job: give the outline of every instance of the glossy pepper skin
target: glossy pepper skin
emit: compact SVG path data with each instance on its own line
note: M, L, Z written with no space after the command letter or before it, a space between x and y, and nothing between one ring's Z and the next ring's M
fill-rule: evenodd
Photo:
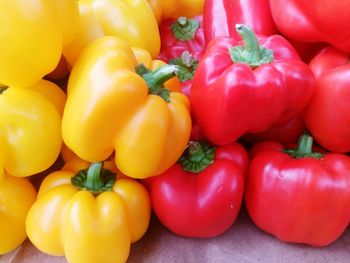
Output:
M344 51L350 51L350 31L348 25L350 22L349 0L340 1L310 0L312 1L294 0L290 0L286 1L282 0L270 0L271 12L277 27L282 34L289 38L303 42L327 42Z
M204 0L166 0L168 1L160 0L148 0L149 3L157 20L159 24L164 20L168 19L177 18L183 16L190 18L203 13Z
M269 36L278 32L272 18L269 4L269 0L243 0L245 1L237 0L206 0L203 13L204 33L206 42L208 43L214 38L221 36L228 36L240 41L240 37L237 33L235 27L236 24L245 24L251 28L259 35Z
M173 65L179 66L179 70L177 74L181 82L182 92L188 96L189 96L192 83L193 76L198 64L198 61L204 51L205 45L204 35L202 23L202 16L200 15L192 18L181 17L177 19L170 19L163 21L160 26L161 44L161 50L158 56L159 59Z
M61 133L61 117L57 107L46 97L34 89L29 88L5 87L0 89L0 117L1 121L0 126L0 134L4 141L1 145L5 158L1 160L1 164L7 172L13 176L20 176L18 177L29 176L38 173L50 167L56 160L59 154L62 142ZM52 88L44 82L40 82L36 86Z
M304 119L306 126L317 142L328 150L340 153L350 152L350 139L349 137L350 129L349 125L350 121L350 115L348 109L349 105L350 93L349 84L350 86L350 74L349 55L332 47L328 47L319 52L310 62L310 66L316 76L317 82L315 93L307 107L304 113Z
M209 44L199 63L192 82L191 97L192 112L205 137L214 144L223 145L234 141L244 134L260 132L274 124L286 122L298 114L300 114L312 96L315 84L315 79L308 65L302 62L294 49L283 37L276 35L268 37L256 37L250 29L243 25L236 25L237 29L244 39L244 45L228 37L218 37Z
M93 163L89 169L81 170L76 177L74 172L68 171L59 171L49 175L44 180L39 191L38 198L29 211L26 221L26 229L30 240L36 247L45 253L52 255L65 255L69 263L95 263L100 262L113 263L126 262L129 254L130 244L140 239L146 231L149 223L151 212L150 199L147 191L141 184L131 179L114 179L115 174L107 170L101 170L101 163Z
M314 246L326 246L335 241L344 231L349 224L350 212L348 208L350 204L350 160L348 156L334 153L312 153L312 138L303 134L297 149L284 150L282 145L271 143L270 147L266 144L258 150L255 150L251 162L245 193L245 202L249 215L258 227L285 242L291 242L308 244Z
M219 235L227 230L234 222L240 209L243 193L245 173L248 167L248 155L243 147L237 143L217 147L216 149L203 142L190 142L189 146L179 162L164 173L158 176L150 178L150 191L153 209L161 222L164 225L171 231L178 235L186 237L207 238ZM176 210L176 216L173 215Z
M97 0L79 0L79 8L80 18L77 33L72 43L64 49L63 53L70 65L73 66L81 53L86 46L98 38L105 36L115 36L123 39L131 46L139 47L147 50L155 59L158 54L160 49L160 39L157 22L147 0L107 0L103 1Z
M151 69L163 62L153 60L139 49L133 50L123 41L115 37L104 37L95 41L86 49L73 69L71 73L68 85L68 96L62 120L62 133L65 144L82 159L92 162L105 160L115 151L115 161L119 169L126 175L136 178L143 178L161 173L175 163L187 145L191 130L191 120L189 112L189 102L186 96L179 92L170 91L173 87L175 66L162 67L148 74L140 71ZM175 84L176 91L180 89L178 79ZM139 75L134 70L141 62L143 66L138 67ZM165 88L162 84L166 79ZM170 80L171 86L167 85Z
M36 191L30 182L26 179L12 176L3 171L3 167L1 167L0 174L0 233L1 237L0 244L0 255L7 253L15 249L26 239L27 235L25 229L25 221L28 210L34 202L36 198ZM1 161L5 157L3 151L0 154Z
M55 68L59 61L61 56L63 46L68 45L72 39L76 31L78 16L78 6L77 1L67 0L54 0L50 1L42 0L35 0L31 1L21 0L4 0L0 2L0 10L7 10L0 17L1 28L0 33L1 40L0 47L2 55L2 62L0 66L0 83L10 86L30 86L36 83Z

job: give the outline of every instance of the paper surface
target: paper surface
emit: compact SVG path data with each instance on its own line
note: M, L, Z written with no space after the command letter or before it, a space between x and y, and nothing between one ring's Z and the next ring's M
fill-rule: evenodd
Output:
M336 242L329 246L324 248L314 248L309 246L283 243L272 236L263 232L256 227L249 218L244 210L242 211L238 219L229 231L218 237L210 239L194 239L178 237L167 230L153 217L151 225L144 237L132 246L129 258L127 263L190 263L194 262L207 263L226 263L230 262L239 263L253 263L257 262L270 263L309 263L343 263L350 262L350 229L347 230ZM0 257L0 263L66 263L65 257L54 257L43 254L33 247L28 240L20 247L20 248L9 254Z

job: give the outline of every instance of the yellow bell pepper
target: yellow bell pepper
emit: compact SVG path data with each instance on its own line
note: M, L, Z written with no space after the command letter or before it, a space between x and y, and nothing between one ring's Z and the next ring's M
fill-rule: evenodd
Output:
M107 170L102 169L102 163L93 163L89 168L75 173L68 171L57 171L47 176L41 184L37 200L28 213L26 221L26 228L29 239L38 249L47 254L59 256L65 255L69 263L114 263L125 262L128 257L131 243L135 242L141 238L148 228L151 212L150 198L148 193L142 185L133 179L115 179L115 174Z
M160 48L160 37L157 22L149 5L147 0L106 0L102 1L98 0L79 0L79 7L80 15L79 28L77 34L74 40L69 46L65 48L63 52L70 65L74 65L82 50L90 43L94 40L100 37L110 35L119 37L125 40L131 46L139 47L148 50L154 59L158 55Z
M122 173L134 178L144 178L159 174L166 170L178 160L186 146L190 136L191 124L188 99L183 93L171 91L167 88L174 88L172 83L167 82L164 89L163 83L174 76L176 66L165 66L149 73L145 66L159 66L159 62L151 60L149 56L142 55L139 49L135 49L136 57L125 41L112 36L100 38L87 47L73 68L68 84L68 96L62 120L62 134L65 144L82 159L92 162L97 162L107 159L115 150L115 163ZM136 67L138 73L134 72Z
M42 79L35 85L29 88L36 91L47 98L55 107L59 114L60 114L62 117L65 104L67 97L64 91L58 86L52 82Z
M148 0L148 1L159 24L165 19L176 18L183 16L188 17L192 17L201 14L203 10L205 0L166 0L168 1L160 0Z
M33 0L29 1L25 0L0 0L0 7L1 12L0 21L0 47L1 53L0 76L0 83L10 86L32 86L47 74L54 70L60 59L62 53L63 45L70 43L74 36L78 21L78 10L77 1L67 0Z
M0 90L0 137L4 140L1 144L1 149L4 153L5 158L0 160L1 164L7 172L13 176L18 176L20 177L32 175L40 172L51 166L56 160L60 152L62 141L60 129L61 127L61 117L58 110L52 102L33 88L2 87ZM44 81L37 85L47 87L48 82Z
M32 185L27 179L23 178L14 177L3 171L3 167L0 167L0 242L0 255L7 253L17 248L26 238L25 221L28 210L34 202L36 198L36 191ZM6 155L1 146L0 153L0 166L1 166ZM4 138L0 138L1 144L2 146Z

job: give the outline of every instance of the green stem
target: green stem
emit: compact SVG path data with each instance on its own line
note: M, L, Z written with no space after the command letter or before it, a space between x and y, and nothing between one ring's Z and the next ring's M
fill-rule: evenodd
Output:
M254 68L259 66L265 64L272 62L274 58L273 51L260 46L258 39L256 35L248 26L241 24L236 24L236 30L238 34L242 37L244 45L240 46L230 47L229 50L230 56L234 63L244 63L249 65Z
M168 80L174 77L178 71L178 66L174 65L166 65L162 67L161 67L154 71L151 71L148 69L142 64L141 64L136 67L135 71L146 81L149 91L150 94L154 94L159 96L165 100L166 102L170 102L170 90L169 90L164 87L164 83Z
M189 142L189 144L185 151L179 160L179 162L182 166L183 170L195 173L199 173L205 169L214 162L215 152L215 148L211 146L204 142Z
M299 158L303 158L310 157L318 159L322 158L324 155L321 153L312 151L313 145L313 138L310 136L306 134L304 134L300 136L297 147L296 149L285 149L284 152L285 152L294 158L298 159Z
M175 38L181 41L188 41L194 39L196 31L198 30L199 26L199 21L195 20L196 19L191 19L184 17L179 17L171 26L172 31Z
M150 86L157 86L162 85L168 80L172 78L176 75L176 73L178 70L178 66L174 65L166 65L162 67L150 73L149 72L150 78Z
M92 163L89 168L79 171L71 180L72 185L76 187L81 190L86 190L96 194L107 191L111 191L114 185L116 174L107 169L103 169L103 163L98 162L96 163Z
M185 82L185 81L193 79L194 74L198 66L198 60L195 59L188 51L184 51L180 56L169 61L169 64L178 66L178 71L177 75L180 81L181 82Z
M312 153L313 142L313 138L311 136L305 135L301 135L298 142L297 151L300 153L305 155L308 154Z
M261 59L261 50L258 39L254 32L248 27L242 24L236 24L235 28L236 28L237 33L242 37L244 43L244 47L247 51L251 53L252 59L256 60L257 61Z

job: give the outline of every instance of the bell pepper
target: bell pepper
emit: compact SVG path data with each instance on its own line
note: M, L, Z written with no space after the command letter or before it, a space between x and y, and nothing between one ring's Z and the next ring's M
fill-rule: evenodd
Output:
M5 157L6 159L6 154L1 147L0 154L0 212L1 210L0 217L0 255L7 253L15 249L26 239L25 222L26 216L29 209L36 199L36 191L30 182L25 178L20 178L12 176L3 170L2 164ZM0 137L1 145L4 145L4 138Z
M191 97L192 112L205 137L214 144L223 145L234 141L244 134L260 132L275 124L285 123L296 115L300 114L311 98L315 84L315 79L308 65L302 62L293 47L283 37L276 35L268 37L257 37L247 26L238 24L236 28L243 38L243 45L229 37L219 37L211 41L199 63L192 82Z
M179 161L168 170L160 175L145 180L150 180L149 184L152 206L160 222L175 234L186 237L195 237L199 238L212 237L216 236L226 231L234 222L240 210L243 193L245 173L247 172L248 164L248 155L243 147L239 144L235 143L215 148L203 142L195 142L191 141L188 147ZM173 215L176 210L176 216Z
M320 145L329 150L340 153L350 152L350 139L349 137L350 129L349 125L350 121L350 116L348 113L348 102L350 98L349 86L350 84L350 74L349 55L332 47L328 47L319 52L310 62L310 66L316 76L317 84L314 95L305 110L304 119L306 127Z
M164 20L173 18L177 18L183 16L191 18L192 17L202 14L205 0L168 0L166 1L162 0L148 0L149 3L157 20L159 24Z
M309 1L299 0L270 0L271 12L278 29L282 34L292 39L303 42L326 42L331 44L339 49L349 52L350 50L350 31L348 26L350 22L349 8L350 0L338 1L327 1L313 0Z
M169 19L164 21L159 27L161 39L161 50L159 54L158 58L168 63L169 60L178 58L186 51L190 53L194 58L194 59L198 60L202 54L204 50L205 44L202 21L202 15L200 15L192 18L180 17L177 19Z
M131 179L118 179L113 172L102 168L103 163L93 163L87 168L76 173L69 171L57 171L47 176L40 187L37 200L29 210L26 221L26 230L29 238L36 247L43 252L51 255L60 256L65 255L69 263L95 263L99 262L112 263L126 262L130 249L130 244L140 239L148 228L151 212L150 199L147 191L141 184Z
M107 159L115 150L115 161L118 168L129 177L142 178L162 173L177 161L187 144L191 130L191 120L189 112L189 101L183 93L170 91L167 81L175 76L176 66L165 66L153 71L148 70L165 62L151 61L151 55L147 56L138 49L134 49L135 55L126 42L113 36L98 39L86 48L74 67L71 73L68 85L68 96L62 120L62 133L65 144L82 159L92 162L97 162ZM176 91L181 88L176 85ZM175 84L179 84L178 79Z
M345 155L333 153L320 153L312 151L312 137L302 134L297 149L284 149L282 145L272 143L270 147L266 144L258 150L255 150L251 161L249 173L245 190L245 204L251 218L258 227L285 242L303 243L315 246L325 246L330 244L340 237L349 224L350 216L350 158Z
M32 175L40 172L50 167L56 160L60 152L62 142L61 133L61 117L55 105L47 98L33 88L2 87L0 90L0 117L1 121L0 128L0 137L4 137L4 141L1 145L2 151L4 151L5 157L0 165L3 165L6 171L13 176L20 176L20 177ZM51 88L48 82L43 81L36 84L43 87Z
M133 0L129 1L111 0L99 1L101 0L79 0L79 6L80 18L77 33L72 43L63 50L64 56L72 67L84 48L90 43L103 36L116 36L122 38L131 46L139 47L148 50L154 59L158 55L160 48L160 39L157 22L147 0Z
M240 35L236 33L235 24L244 24L250 27L256 34L268 36L277 33L276 27L272 18L269 4L269 0L243 0L245 1L237 0L206 0L204 6L203 17L204 31L206 43L208 43L214 38L220 36L230 36L236 40L240 40Z
M30 86L36 83L55 68L59 61L62 53L62 49L64 45L68 45L74 36L77 24L78 16L78 8L77 1L65 0L35 0L29 2L25 0L11 1L13 0L2 0L0 3L0 9L5 10L0 17L1 28L0 33L1 40L0 44L0 48L2 55L2 62L0 66L0 83L10 86Z
M189 96L193 77L195 71L200 57L204 51L205 44L202 23L202 15L191 18L181 17L177 19L170 19L166 20L160 25L161 45L161 51L157 58L170 64L179 66L179 70L177 74L181 82L182 92L188 96Z
M305 126L302 115L297 115L288 121L284 123L279 124L275 124L266 130L258 133L252 133L243 135L244 140L254 144L261 141L275 141L280 143L283 145L288 145L294 143L296 143L305 130Z

